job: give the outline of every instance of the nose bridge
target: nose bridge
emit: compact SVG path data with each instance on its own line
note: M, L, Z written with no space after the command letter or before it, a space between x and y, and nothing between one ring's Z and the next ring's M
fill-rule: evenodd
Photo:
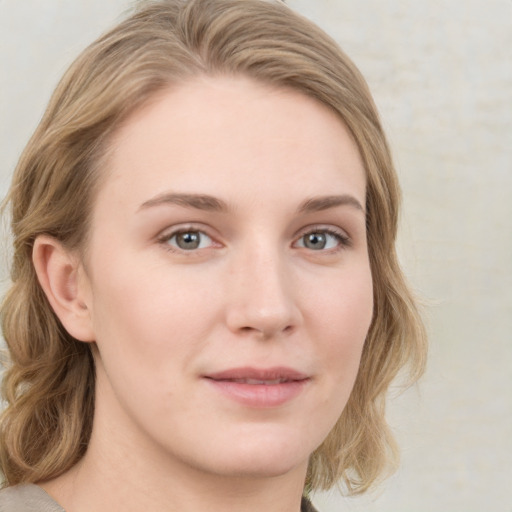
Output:
M258 241L254 241L240 251L232 261L228 310L227 317L229 326L232 330L257 332L265 337L270 337L281 332L289 331L299 322L300 316L295 296L291 270L287 264L285 252L280 250L277 244L271 244L262 240Z

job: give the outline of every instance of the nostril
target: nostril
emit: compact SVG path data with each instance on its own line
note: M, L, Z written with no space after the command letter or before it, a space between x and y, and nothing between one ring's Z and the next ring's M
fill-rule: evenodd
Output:
M265 338L271 337L279 332L288 334L292 332L294 328L293 325L288 325L281 329L277 328L263 328L265 327L260 328L248 326L244 326L239 329L239 332L244 333L259 333Z

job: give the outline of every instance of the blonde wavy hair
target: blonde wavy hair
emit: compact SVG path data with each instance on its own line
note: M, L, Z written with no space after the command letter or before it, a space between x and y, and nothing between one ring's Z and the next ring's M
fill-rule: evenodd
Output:
M61 80L39 125L20 158L6 202L11 214L14 254L11 271L12 285L1 306L1 323L9 354L2 390L6 406L0 421L0 462L6 485L45 480L55 477L72 467L85 453L91 432L95 398L95 371L89 345L72 338L60 324L38 282L32 261L33 242L38 235L47 234L59 240L70 249L85 250L87 243L88 223L95 194L101 183L102 162L112 136L126 118L161 89L202 75L223 74L246 76L263 83L299 91L332 108L353 134L365 165L367 176L367 232L374 289L374 314L363 352L359 372L350 399L337 423L321 446L311 455L306 484L307 489L328 489L341 479L349 493L364 492L396 462L397 449L385 420L385 398L389 385L402 368L407 368L412 383L424 369L426 345L424 328L397 261L395 249L400 192L385 136L367 85L358 70L327 34L280 2L260 0L159 0L142 2L128 18L89 46L76 60Z

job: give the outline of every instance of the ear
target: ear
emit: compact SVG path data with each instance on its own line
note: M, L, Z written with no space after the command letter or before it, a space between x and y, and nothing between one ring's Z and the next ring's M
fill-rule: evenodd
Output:
M35 239L32 256L34 266L40 284L47 298L55 313L69 334L80 341L91 342L95 340L94 332L92 326L90 292L89 283L80 260L76 254L72 254L62 246L60 242L48 235L40 235Z

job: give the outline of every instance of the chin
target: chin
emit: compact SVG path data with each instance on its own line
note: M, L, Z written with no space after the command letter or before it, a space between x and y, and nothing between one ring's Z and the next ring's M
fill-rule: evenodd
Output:
M276 478L289 474L296 471L303 471L305 476L308 463L308 457L304 460L297 460L297 457L286 459L271 456L265 457L258 456L249 459L239 460L232 463L228 463L220 469L217 473L225 477L234 478L249 478L253 479Z
M224 476L239 477L265 478L282 476L293 471L304 471L304 477L306 471L310 454L314 451L315 445L308 451L309 441L303 440L289 433L285 436L259 432L249 437L239 435L236 442L230 443L228 450L222 451L210 452L212 465L217 466L216 472Z

